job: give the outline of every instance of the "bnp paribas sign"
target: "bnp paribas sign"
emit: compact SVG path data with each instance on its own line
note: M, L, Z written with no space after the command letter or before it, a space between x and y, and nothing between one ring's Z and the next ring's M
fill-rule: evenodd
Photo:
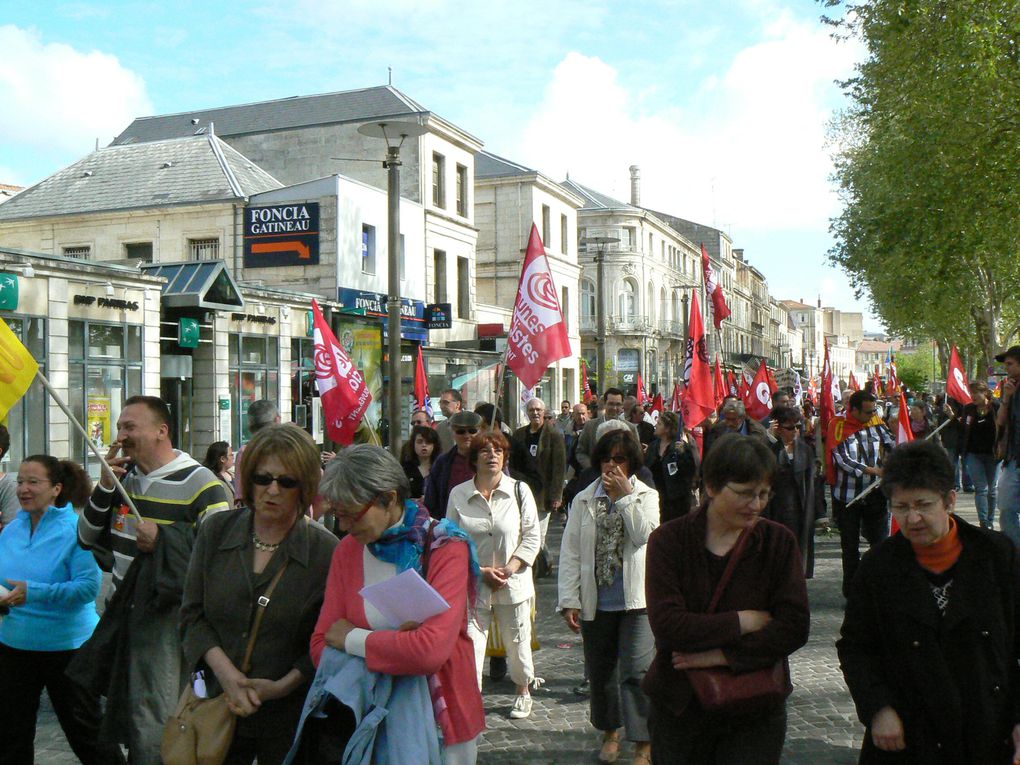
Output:
M245 209L244 242L244 268L274 267L300 265L315 265L319 263L319 203L293 203L281 205L250 207Z

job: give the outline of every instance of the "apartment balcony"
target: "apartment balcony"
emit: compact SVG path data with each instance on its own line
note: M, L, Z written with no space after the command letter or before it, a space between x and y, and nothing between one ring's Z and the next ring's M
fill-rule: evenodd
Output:
M630 315L628 316L613 316L607 317L606 322L607 333L626 334L652 334L654 327L652 322L647 316L639 315Z
M682 338L684 337L684 325L682 321L662 320L658 324L660 332L664 335Z
M586 317L582 316L579 321L580 334L593 334L597 333L597 319L594 317Z

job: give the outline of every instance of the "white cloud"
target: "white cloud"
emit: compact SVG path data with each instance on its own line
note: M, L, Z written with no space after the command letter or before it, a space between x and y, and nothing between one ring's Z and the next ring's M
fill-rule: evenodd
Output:
M630 93L621 83L617 70L598 58L571 51L555 68L543 100L523 132L518 155L521 160L559 178L568 171L575 180L627 201L629 193L628 165L642 166L642 205L676 212L725 229L734 226L761 229L823 228L838 206L828 180L832 168L825 146L825 124L838 95L834 80L849 75L860 50L833 41L824 27L782 13L763 28L760 41L745 48L694 86L683 104L653 104Z
M0 69L0 143L8 150L20 148L76 157L91 150L97 140L104 146L135 117L153 112L143 79L137 74L123 66L115 56L98 51L81 52L63 43L44 43L38 33L4 24L0 29L0 47L8 64Z

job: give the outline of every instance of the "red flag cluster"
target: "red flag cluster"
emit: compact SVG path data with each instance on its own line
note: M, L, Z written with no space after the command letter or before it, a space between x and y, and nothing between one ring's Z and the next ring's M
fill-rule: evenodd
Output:
M314 356L316 383L322 404L327 434L331 440L345 445L351 443L359 423L372 400L364 377L341 346L324 318L317 302L313 298Z
M711 367L708 359L706 339L699 301L695 290L692 294L690 309L689 332L685 365L685 387L682 397L683 420L687 427L694 427L703 422L715 408Z

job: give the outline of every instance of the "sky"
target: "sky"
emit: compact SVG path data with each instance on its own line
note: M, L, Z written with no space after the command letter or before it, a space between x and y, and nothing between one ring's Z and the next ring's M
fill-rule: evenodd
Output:
M628 202L630 164L642 169L642 205L723 229L767 279L773 296L865 312L865 330L882 330L866 300L856 300L844 274L826 263L829 220L839 213L827 136L828 120L845 103L837 82L850 76L863 53L856 43L832 40L817 0L561 0L472 3L441 0L263 0L203 2L32 2L0 0L0 183L32 184L113 139L134 117L381 85L391 80L405 94L483 141L486 149L560 180L565 177Z

